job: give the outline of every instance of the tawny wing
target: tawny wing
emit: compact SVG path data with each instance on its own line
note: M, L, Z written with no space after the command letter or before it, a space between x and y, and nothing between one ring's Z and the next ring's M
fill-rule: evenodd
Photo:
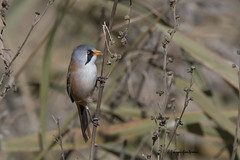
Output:
M67 79L67 87L66 88L69 96L72 102L74 102L74 100L71 94L71 90L70 79L71 72L68 72Z

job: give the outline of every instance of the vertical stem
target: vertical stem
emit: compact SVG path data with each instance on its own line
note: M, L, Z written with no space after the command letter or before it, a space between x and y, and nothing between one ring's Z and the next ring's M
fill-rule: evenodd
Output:
M46 147L45 140L46 125L47 113L47 109L48 91L50 74L51 56L51 51L54 40L56 33L57 30L68 8L69 0L65 1L63 10L57 18L53 27L53 29L48 40L43 60L42 77L40 89L40 101L41 105L40 118L40 130L42 138L43 152L45 149L45 145Z
M193 69L190 73L191 75L189 88L185 91L186 93L185 97L184 106L180 116L178 120L175 125L173 133L165 149L165 153L166 152L170 145L174 137L175 135L176 137L176 133L179 126L181 122L183 115L184 114L186 109L188 105L190 100L189 96L191 89L192 91L193 81L193 77L192 73L193 75Z
M90 147L90 151L89 160L93 160L94 159L95 147L95 142L97 127L93 126L92 135L92 137ZM99 89L97 105L95 116L97 118L99 117L101 104L103 92L104 86L104 82L100 82L100 89ZM104 76L105 72L106 61L108 56L107 55L108 50L107 49L107 45L106 43L109 43L109 37L107 37L107 42L106 40L104 50L103 57L101 72L101 76ZM109 32L111 32L113 24L114 17L115 15L118 2L118 0L114 0L113 6L112 9L111 17L109 23Z
M172 30L172 31L169 32L170 36L169 38L165 37L165 39L163 45L164 52L163 69L164 74L163 72L164 80L163 78L164 84L164 97L163 101L162 108L160 108L160 113L164 113L166 109L168 104L169 92L171 85L168 85L167 73L167 69L168 49L171 42L175 33L177 30L178 25L176 13L176 9L178 0L176 0L169 3L173 3L169 5L172 9L172 11L174 22L174 26ZM164 148L166 144L166 140L164 138L164 144L162 148L163 148L161 152L161 159L163 159L163 157L169 146L173 138L174 134L176 134L176 130L174 130L174 133L170 140L165 149ZM185 101L183 112L184 114L186 103ZM178 122L175 129L177 129L178 125ZM166 127L165 129L165 137L166 135ZM188 97L188 95L185 96ZM181 116L182 118L182 115ZM181 118L180 119L181 121Z
M164 49L164 59L163 66L164 78L163 76L164 80L164 95L163 106L162 113L164 113L167 105L168 97L169 93L168 93L167 78L167 73L166 69L167 63L167 51L165 47Z
M174 21L174 25L172 33L170 35L169 44L166 44L165 48L164 46L164 60L163 64L164 78L164 96L162 113L164 113L167 106L167 103L169 95L169 88L167 82L167 73L166 69L167 65L167 58L169 45L171 42L175 33L177 30L178 25L176 13L177 0L174 0L176 1L172 3L174 3L172 7L173 17Z
M78 114L78 113L76 110L67 120L63 125L62 127L61 125L61 129L60 129L63 136L64 136L64 134L68 132L68 127L69 125L72 121ZM34 159L35 160L41 160L44 155L52 149L56 144L56 143L55 139L51 141L46 147L46 149L39 153ZM59 135L60 134L56 135L58 137Z
M233 149L231 157L231 160L234 160L236 155L236 153L238 149L238 144L239 146L238 141L239 130L240 124L240 73L239 66L237 67L238 71L238 77L239 89L238 87L239 92L239 96L238 109L238 115L236 125L235 135L234 138ZM238 156L240 156L239 154Z
M51 55L51 50L55 35L56 31L56 27L51 34L50 38L49 39L46 47L44 56L43 60L42 77L40 89L40 101L41 105L40 118L40 127L42 139L42 141L43 151L45 148L45 136L46 128L47 110L47 103L48 95L49 81L50 73Z

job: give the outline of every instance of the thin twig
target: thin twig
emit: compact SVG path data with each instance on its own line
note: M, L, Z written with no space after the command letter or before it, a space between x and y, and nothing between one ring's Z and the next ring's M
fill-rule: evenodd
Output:
M44 10L41 14L37 12L35 12L35 17L30 29L25 38L23 42L19 48L17 52L13 58L11 60L5 67L5 71L1 77L0 81L0 85L2 85L3 81L6 77L10 77L10 75L12 72L10 69L11 66L16 59L18 57L27 41L34 28L42 18L45 14L50 6L53 4L54 0L49 0ZM3 99L7 92L13 88L15 88L14 82L14 78L10 78L8 82L8 84L6 84L3 90L0 94L0 102ZM1 41L2 43L2 40Z
M21 52L21 51L28 39L31 33L34 28L42 18L45 14L50 6L53 4L54 0L49 0L42 14L41 14L37 12L35 14L34 22L33 22L29 31L22 44L19 48L17 52L11 61L8 66L8 68L10 68L15 59L18 57Z
M98 95L97 108L96 107L95 117L97 118L99 117L101 104L102 98L103 93L104 85L105 82L101 81L100 83L100 87ZM97 127L93 126L92 135L91 143L90 148L90 153L89 160L93 160L94 159L95 147L95 142ZM107 55L107 45L109 41L109 38L107 38L107 43L105 43L105 45L104 49L102 65L101 70L101 76L103 77L105 75L105 71L106 61L108 56ZM113 6L112 9L111 17L109 23L109 32L111 32L115 15L118 3L118 0L114 0Z
M53 114L52 117L56 124L58 128L58 136L54 139L56 139L56 143L60 145L61 151L61 155L63 160L65 160L64 150L63 147L62 140L63 138L61 132L60 123L60 119L58 118L56 119Z
M193 97L189 97L191 96L189 95L191 91L192 93L193 89L192 90L193 83L193 72L195 69L195 67L193 66L189 69L188 73L189 72L191 76L190 81L189 87L187 87L183 90L186 92L185 98L184 105L183 109L179 118L177 118L177 123L176 121L175 126L173 132L173 133L165 149L164 153L166 153L166 152L170 145L174 137L175 135L176 137L177 128L181 125L183 125L181 120L182 120L183 115L190 101L193 101Z
M174 27L168 31L170 35L170 37L165 37L164 42L163 40L164 58L163 66L164 78L164 97L162 109L161 108L162 113L164 113L167 106L168 96L169 98L169 92L170 88L167 83L167 58L169 45L171 42L175 33L176 33L178 25L178 18L180 18L176 16L176 12L177 2L179 1L175 0L170 0L170 5L172 8L174 23Z
M77 115L78 113L78 112L76 109L75 112L72 113L72 114L63 125L62 124L60 131L61 129L60 133L61 131L63 137L65 135L70 131L68 128L69 125ZM41 160L47 152L49 152L56 144L55 138L53 141L52 139L48 145L47 145L46 149L41 151L34 160ZM57 135L57 137L61 135L57 134L56 137Z
M164 58L163 61L163 76L164 86L164 90L157 93L161 96L163 93L164 95L162 104L163 105L159 107L159 113L160 117L158 133L158 142L159 142L157 150L158 150L157 159L159 160L164 158L165 149L167 136L168 132L166 128L166 121L164 121L168 119L168 117L161 116L165 111L167 107L168 103L169 94L171 86L173 82L173 73L171 72L167 72L167 66L169 62L173 63L168 59L168 49L171 42L176 31L177 31L178 23L178 19L176 15L177 0L170 0L170 6L172 9L173 16L174 22L174 27L168 31L170 37L166 36L165 37L163 42L162 42ZM160 135L161 127L164 127L164 137L163 144L160 144L159 139ZM154 11L151 12L155 13Z
M173 116L175 121L175 123L177 123L176 112L175 98L172 98L171 101L171 107L173 112ZM175 141L175 151L178 151L179 150L178 145L178 138L179 134L176 130ZM178 152L176 156L177 156L177 159L180 159L180 155Z
M129 0L129 8L128 13L124 18L127 23L127 26L124 31L119 31L119 35L118 38L121 39L121 42L123 46L126 46L127 42L127 37L129 30L131 21L132 5L132 0ZM108 45L107 46L109 53L111 57L112 58L107 61L107 65L111 65L112 64L111 60L115 62L116 62L122 58L122 55L115 53L114 54L110 51L108 43L104 43ZM107 39L105 38L110 38L110 42L111 44L115 43L111 36L110 32L106 25L105 24L105 28L106 30L105 32L105 29L103 35L104 33L105 40ZM116 67L117 63L114 63L110 69L108 73L107 75L106 73L106 78L108 78L114 69ZM107 31L109 35L109 37L105 37L107 36L106 33L106 31Z
M0 11L1 23L2 27L1 25L0 40L0 45L1 49L4 49L4 44L2 34L3 36L3 32L6 27L6 21L5 23L7 11L9 7L9 3L8 1L10 0L2 0L1 5Z
M160 21L165 14L166 14L170 7L166 8L160 13L162 14L157 15L157 16L154 20L149 26L146 31L139 35L136 39L123 53L121 57L122 58L124 58L127 54L128 53L134 49L139 42L143 40L145 36L149 33L156 24L156 23ZM111 71L115 69L117 65L117 63L114 63L109 73L111 73ZM134 56L130 59L134 59L135 58ZM115 28L113 29L116 29L118 28L118 26Z
M111 36L110 32L105 22L104 22L103 26L102 24L104 37L105 38L105 42L108 54L113 55L113 53L111 52L108 42L107 41L108 37L110 41L114 41L113 40Z
M3 24L2 29L1 27L0 40L0 46L2 48L0 48L2 52L5 48L4 47L3 37L2 36L3 32L6 27L6 23L5 22L6 18L6 14L9 7L9 2L6 0L2 0L0 11L1 13L0 17L1 15L1 20ZM9 73L11 72L4 72L1 77L0 82L0 86L2 85L5 78L10 75ZM9 90L5 89L8 87L5 86L3 90L2 92L1 90L0 97L0 101L1 101L7 92ZM5 66L5 70L6 70L8 65L4 60Z

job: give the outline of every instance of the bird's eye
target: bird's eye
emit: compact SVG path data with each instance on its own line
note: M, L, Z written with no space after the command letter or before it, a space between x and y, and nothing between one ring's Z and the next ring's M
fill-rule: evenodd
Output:
M85 65L89 62L90 62L92 58L94 55L93 56L93 51L91 50L87 50L87 60L85 64Z
M87 54L89 54L93 52L92 50L87 50Z

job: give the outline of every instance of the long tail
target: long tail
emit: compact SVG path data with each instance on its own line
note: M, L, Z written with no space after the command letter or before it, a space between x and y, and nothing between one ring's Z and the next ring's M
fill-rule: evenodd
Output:
M91 136L89 127L88 118L87 110L86 110L85 106L84 106L77 104L78 111L80 120L81 128L83 137L85 142L89 141L88 140Z

